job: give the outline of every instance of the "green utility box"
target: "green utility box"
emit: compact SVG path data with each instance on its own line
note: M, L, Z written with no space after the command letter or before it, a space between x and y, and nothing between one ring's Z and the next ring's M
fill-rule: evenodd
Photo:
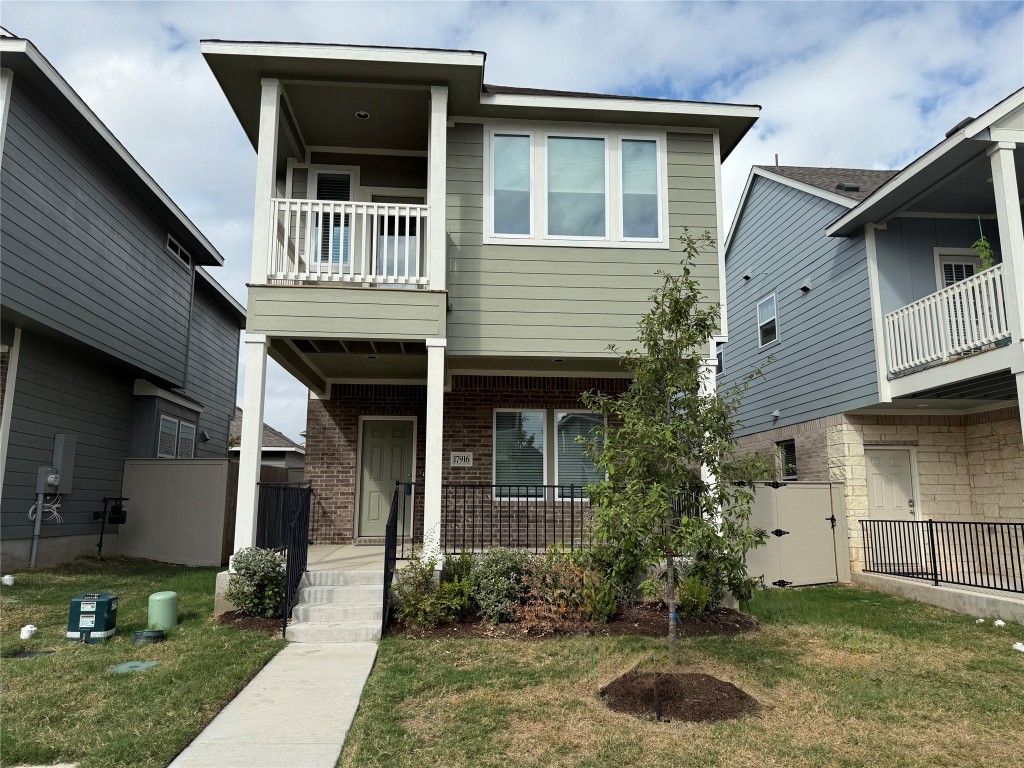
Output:
M178 594L172 591L162 591L150 595L148 601L148 629L153 630L168 630L173 628L177 625L178 617Z
M73 640L93 644L102 642L116 633L116 623L118 603L118 596L110 593L102 592L80 594L71 599L66 637Z

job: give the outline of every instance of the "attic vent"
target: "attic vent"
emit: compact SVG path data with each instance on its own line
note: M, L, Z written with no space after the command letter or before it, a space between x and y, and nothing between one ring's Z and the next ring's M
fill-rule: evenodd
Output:
M837 190L848 192L859 192L861 188L860 184L849 182L839 182L836 186Z
M962 129L975 120L975 118L969 116L958 123L950 129L945 133L945 137L948 138L956 133Z

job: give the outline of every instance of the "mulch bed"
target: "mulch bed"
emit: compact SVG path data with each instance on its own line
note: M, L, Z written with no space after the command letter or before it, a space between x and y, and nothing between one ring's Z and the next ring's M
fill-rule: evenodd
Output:
M273 634L280 634L282 629L281 617L271 618L265 618L246 615L238 611L229 611L217 617L220 622L224 624L238 629L249 630L261 630Z
M608 623L581 623L568 626L555 636L623 636L666 637L668 629L668 615L666 607L656 604L638 604L623 609ZM395 622L388 629L388 635L404 635L420 639L481 638L504 639L542 639L553 634L538 632L536 627L517 622L493 626L477 616L459 624L441 626L428 630L409 626ZM755 618L730 609L720 608L702 619L677 624L677 636L684 637L730 635L752 630L758 625Z
M683 673L657 673L632 671L620 677L600 690L608 707L615 711L636 715L641 718L669 722L673 720L687 722L714 722L734 718L757 711L760 706L756 700L734 685L705 674Z

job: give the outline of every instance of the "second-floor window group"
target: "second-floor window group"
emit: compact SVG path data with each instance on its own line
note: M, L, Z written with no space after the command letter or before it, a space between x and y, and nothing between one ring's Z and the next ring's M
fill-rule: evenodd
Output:
M527 240L553 244L559 241L657 247L665 241L662 157L662 138L619 135L566 135L555 133L504 131L496 130L490 133L490 235L497 241Z

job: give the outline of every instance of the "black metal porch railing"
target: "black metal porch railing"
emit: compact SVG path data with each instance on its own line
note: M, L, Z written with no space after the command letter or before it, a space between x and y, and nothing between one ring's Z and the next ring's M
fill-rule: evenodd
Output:
M524 548L539 554L554 545L572 551L590 546L593 542L592 514L582 485L522 485L442 484L441 547L445 555L462 552L479 553L490 547Z
M863 571L868 572L927 580L936 585L945 584L1024 593L1024 523L1001 523L993 522L861 520L861 528L864 551Z
M286 634L287 625L299 585L307 567L312 489L310 485L280 484L259 484L256 546L282 551L286 559L286 585L282 611L282 635Z

